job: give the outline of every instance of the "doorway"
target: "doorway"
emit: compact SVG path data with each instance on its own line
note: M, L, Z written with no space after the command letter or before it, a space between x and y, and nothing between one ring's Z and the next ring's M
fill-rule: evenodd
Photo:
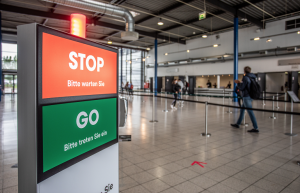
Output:
M4 94L16 94L18 89L17 84L17 74L4 74L4 89L3 87Z

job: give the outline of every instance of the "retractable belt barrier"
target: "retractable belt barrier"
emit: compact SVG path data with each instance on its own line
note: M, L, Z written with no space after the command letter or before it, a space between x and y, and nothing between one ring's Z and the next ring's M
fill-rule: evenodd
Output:
M265 109L251 108L242 107L229 105L214 103L208 102L208 105L218 106L232 108L242 109L249 110L259 111L264 112L268 112L272 113L274 112L284 114L296 115L300 115L300 112L295 112L272 110ZM205 102L203 101L199 101L184 99L177 99L180 101L192 102L197 103L205 104ZM223 98L221 97L214 96L208 95L188 95L191 96L195 96L208 97ZM153 97L153 95L149 95L154 92L147 92L150 94L148 95L134 94L132 95L141 96ZM160 98L171 99L173 100L174 98L163 96L156 96L154 97ZM227 95L227 98L241 98L239 97L228 97ZM157 92L157 94L164 94L161 92ZM123 92L122 92L118 94L127 94ZM173 93L167 93L170 94L175 94ZM282 101L285 102L289 102L287 101ZM269 100L272 101L274 100Z
M227 105L223 104L213 103L205 101L206 102L191 100L183 99L179 99L179 101L184 101L188 102L205 104L205 132L203 133L202 134L203 137L210 137L212 133L208 133L207 122L208 124L207 119L208 105L219 106L224 107L228 107L229 109L229 111L226 113L231 113L230 108L242 109L249 110L265 112L269 112L273 115L269 118L276 119L275 115L275 111L276 113L287 114L291 115L291 124L290 133L285 133L285 135L292 136L296 136L297 134L292 132L293 130L293 115L300 115L300 112L293 112L293 103L291 103L291 112L274 110L274 102L275 96L273 96L272 105L272 110L263 109L253 108L242 107ZM153 98L153 109L154 107L154 101L155 97L158 98L165 98L165 107L166 109L162 112L168 112L167 109L167 99L175 99L173 98L167 97L167 93L165 93L165 96L155 96L155 93L152 94L154 95L143 95L135 94L133 95L140 96L148 96L146 97L152 96ZM154 108L153 111L153 117L151 122L159 122L155 120L154 119ZM248 125L245 121L245 116L244 118L244 122L243 126L247 127ZM230 98L235 98L233 97L227 97ZM213 96L211 97L215 97L217 96ZM122 94L124 94L123 91ZM277 96L278 98L278 93Z

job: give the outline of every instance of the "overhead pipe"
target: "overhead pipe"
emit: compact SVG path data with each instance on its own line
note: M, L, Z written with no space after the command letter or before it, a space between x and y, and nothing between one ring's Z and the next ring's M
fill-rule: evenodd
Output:
M115 17L122 18L126 21L126 26L125 31L121 33L121 37L123 40L130 41L134 41L138 40L139 36L140 35L136 32L135 31L135 26L134 28L135 23L134 19L131 13L127 9L109 4L104 3L92 0L40 0L47 2L61 5L79 9L92 12L99 13Z

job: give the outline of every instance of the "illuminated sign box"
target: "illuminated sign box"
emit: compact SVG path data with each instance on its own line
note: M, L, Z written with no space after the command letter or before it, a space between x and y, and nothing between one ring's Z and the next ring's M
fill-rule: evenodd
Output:
M42 35L42 99L88 95L113 94L117 94L117 53L97 47L61 37L44 32Z
M104 99L70 103L45 106L42 107L43 121L43 172L49 171L51 169L76 157L111 141L117 139L116 110L117 112L116 99L112 98L113 99Z
M40 182L96 153L117 143L118 139L118 94L117 90L118 86L118 57L117 50L112 48L107 47L88 40L41 26L37 26L37 99L37 146L38 150L37 161L37 176L38 182Z

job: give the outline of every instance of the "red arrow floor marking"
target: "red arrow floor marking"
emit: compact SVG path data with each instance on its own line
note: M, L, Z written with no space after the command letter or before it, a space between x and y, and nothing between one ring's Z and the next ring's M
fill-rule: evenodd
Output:
M192 165L197 164L203 168L204 168L204 166L200 164L207 164L207 163L195 161L190 165L194 166Z

